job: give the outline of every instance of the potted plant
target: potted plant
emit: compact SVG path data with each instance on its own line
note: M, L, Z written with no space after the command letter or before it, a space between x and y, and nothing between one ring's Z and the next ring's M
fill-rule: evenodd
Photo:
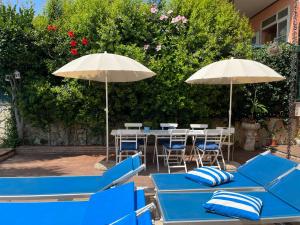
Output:
M300 130L299 130L295 139L295 142L297 146L300 146Z
M254 98L250 100L250 118L245 121L242 122L242 127L245 131L245 137L246 137L244 145L244 149L247 151L252 151L255 149L255 145L257 133L258 129L260 129L260 123L257 122L257 117L262 115L268 113L266 106L260 103L259 102L256 96L256 89L255 91Z
M152 122L150 121L145 121L144 123L143 121L144 129L145 132L149 132L152 126Z

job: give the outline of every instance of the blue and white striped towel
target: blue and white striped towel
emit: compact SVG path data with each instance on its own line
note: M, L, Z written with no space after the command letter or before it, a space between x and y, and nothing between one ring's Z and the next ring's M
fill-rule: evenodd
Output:
M237 193L225 191L215 191L211 199L202 206L208 211L227 216L237 218L243 218L256 221L260 219L260 213L263 203L259 198L252 196L244 194Z
M232 174L222 170L216 169L218 168L208 167L203 167L190 171L186 174L186 177L197 182L203 183L210 186L215 186L232 181L234 178L234 176Z

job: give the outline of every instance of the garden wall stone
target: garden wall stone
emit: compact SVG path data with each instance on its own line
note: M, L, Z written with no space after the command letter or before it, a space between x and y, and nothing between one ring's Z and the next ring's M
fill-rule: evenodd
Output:
M2 144L4 139L5 139L5 131L6 123L11 116L10 105L8 103L2 102L0 100L0 145Z
M105 137L100 135L95 135L88 129L80 125L76 125L69 128L67 128L61 124L52 124L49 130L43 130L39 128L34 127L27 123L25 123L24 130L24 144L31 145L45 145L54 146L75 145L79 146L88 145L105 145ZM256 141L256 149L269 144L271 140L271 135L270 131L276 131L275 137L279 144L287 144L287 126L282 119L272 118L266 121L266 126L262 126L260 130L259 128L258 135ZM243 146L245 139L245 131L241 126L241 122L237 120L234 124L236 129L235 138L235 142L236 146L241 148ZM226 126L226 120L215 119L210 122L210 127L213 128L217 126ZM293 135L297 135L297 127L299 130L299 119L295 119L293 123ZM112 144L114 138L110 137ZM121 127L122 125L118 126Z

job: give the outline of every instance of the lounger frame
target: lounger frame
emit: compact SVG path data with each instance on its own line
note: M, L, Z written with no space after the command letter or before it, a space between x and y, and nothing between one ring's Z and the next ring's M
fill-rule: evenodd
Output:
M262 219L258 221L253 221L240 219L236 219L216 220L200 220L172 221L166 221L165 218L163 211L161 207L160 202L156 195L155 196L155 200L158 207L161 219L160 220L162 221L163 225L243 225L266 224L279 223L283 223L300 222L300 216L288 217L267 218Z
M212 192L212 187L203 188L195 189L166 189L162 190L158 188L156 182L155 183L152 175L151 173L150 177L153 182L155 192L163 193L167 193L184 192ZM266 191L264 187L260 186L256 186L250 187L252 186L246 187L234 187L230 188L218 187L217 186L213 188L213 191L222 190L240 192L247 192L251 191L256 192L262 192Z

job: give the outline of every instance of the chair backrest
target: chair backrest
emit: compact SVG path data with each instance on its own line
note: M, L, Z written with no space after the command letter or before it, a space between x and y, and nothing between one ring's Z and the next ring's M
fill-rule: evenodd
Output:
M140 130L142 128L143 124L141 123L124 123L124 127L127 129L136 129Z
M135 211L135 189L134 184L132 181L131 183L125 184L118 187L109 189L105 191L100 191L95 194L91 195L90 199L87 204L87 207L83 223L83 225L92 225L105 224L109 224L117 220L134 211Z
M226 131L224 132L229 131L230 131L230 135L234 134L235 132L235 128L234 127L230 127L230 130L229 127L216 127L216 129L222 129Z
M244 176L265 187L275 180L277 178L288 171L297 166L297 163L293 162L293 161L282 158L272 154L268 151L266 152L261 154L248 161L244 164L238 168L238 172Z
M142 154L138 153L134 155L127 158L109 169L102 174L101 180L103 184L102 190L107 189L107 188L118 184L123 183L131 177L138 173L141 170L145 168L142 164L141 155Z
M128 134L128 133L124 135L120 134L119 139L119 149L120 151L124 149L124 146L129 144L131 143L135 145L135 149L139 148L138 147L138 134L132 130L133 131L132 134Z
M208 124L190 124L190 126L192 130L197 130L195 129L199 130L203 130L208 128Z
M223 130L221 129L206 129L204 132L204 145L205 147L206 143L213 143L218 144L221 149L221 145L223 136Z
M297 166L284 176L276 182L274 182L274 184L267 188L268 191L288 204L299 211L300 211L300 199L299 195L300 187L300 165L298 164Z
M173 144L180 144L186 146L187 137L188 131L188 129L172 129L170 133L170 140L169 144L170 148Z
M177 123L160 123L160 126L162 130L175 129L179 126L178 125Z

